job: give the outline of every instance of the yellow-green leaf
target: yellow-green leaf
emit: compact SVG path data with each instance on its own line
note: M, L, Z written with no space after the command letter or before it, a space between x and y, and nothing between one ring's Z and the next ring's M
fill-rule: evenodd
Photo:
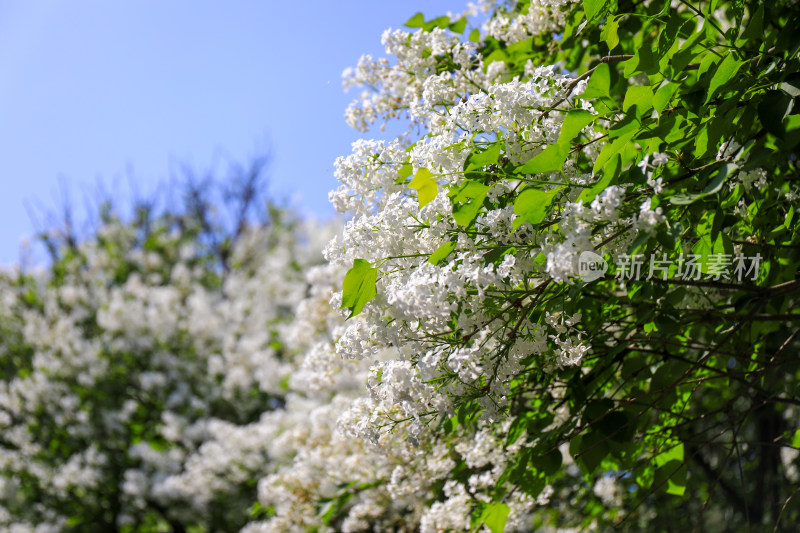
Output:
M377 277L377 269L372 267L370 263L363 259L355 259L353 266L346 274L343 282L342 301L341 309L350 309L351 311L349 318L359 314L363 309L364 305L377 295L376 283Z
M605 40L608 46L609 50L613 50L619 43L618 31L619 25L618 19L615 17L609 17L604 24L600 35L603 40Z
M407 21L406 21L404 25L411 28L419 28L423 27L424 23L425 23L424 16L422 12L417 12Z
M443 244L437 248L429 258L428 262L434 265L436 265L448 256L454 249L456 242L448 241Z
M662 447L666 450L655 456L655 463L658 467L662 466L671 461L684 462L684 446L682 442L680 442L676 445L669 442Z
M438 186L431 172L426 168L421 168L408 185L418 191L418 197L419 207L422 208L436 198L438 191Z
M504 533L507 518L510 510L509 506L503 503L497 502L488 504L484 510L481 517L481 522L493 533Z

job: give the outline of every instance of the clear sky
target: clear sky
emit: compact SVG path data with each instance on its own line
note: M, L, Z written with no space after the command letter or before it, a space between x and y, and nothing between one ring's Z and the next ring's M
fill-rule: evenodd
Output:
M342 92L341 71L355 65L361 54L383 55L379 35L388 27L397 28L418 10L430 17L461 11L467 2L457 0L281 2L248 0L51 1L7 0L0 4L0 265L18 261L20 240L33 235L34 227L25 204L55 208L62 200L60 181L66 183L73 204L80 208L101 182L108 191L120 190L123 203L132 182L144 196L186 164L201 173L228 160L244 163L270 147L273 157L269 172L273 197L289 199L306 213L326 217L333 213L326 195L336 184L332 171L335 157L350 153L350 143L362 135L347 127L342 114L355 95Z

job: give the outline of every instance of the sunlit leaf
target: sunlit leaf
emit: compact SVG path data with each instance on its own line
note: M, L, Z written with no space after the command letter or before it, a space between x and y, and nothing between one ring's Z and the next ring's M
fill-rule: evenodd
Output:
M376 281L377 279L377 269L372 267L370 263L363 259L355 259L353 266L348 271L345 276L342 287L342 300L341 309L350 309L351 312L348 318L358 315L362 311L364 306L377 295Z

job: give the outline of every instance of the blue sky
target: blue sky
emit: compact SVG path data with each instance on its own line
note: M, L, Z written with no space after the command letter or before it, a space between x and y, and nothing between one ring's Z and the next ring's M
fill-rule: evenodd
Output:
M345 94L341 87L341 71L355 64L362 53L383 54L379 36L386 27L399 27L417 10L429 17L461 11L467 3L453 0L303 2L171 0L167 2L80 0L68 2L14 0L0 3L0 265L18 261L20 239L33 236L35 229L24 204L54 208L62 201L60 182L64 182L78 213L100 184L126 202L132 185L145 196L186 164L200 173L228 161L244 163L269 147L273 156L270 171L272 196L290 200L307 214L326 217L334 213L327 200L327 192L336 186L331 165L337 156L350 153L350 143L362 135L348 128L342 114L355 93Z

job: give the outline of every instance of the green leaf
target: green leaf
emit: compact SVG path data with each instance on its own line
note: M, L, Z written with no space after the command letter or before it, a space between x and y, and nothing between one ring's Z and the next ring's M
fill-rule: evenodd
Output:
M441 16L426 22L423 26L424 30L429 32L435 28L445 29L450 23L449 17L445 16Z
M645 72L651 74L657 72L658 65L652 50L652 42L648 40L640 45L635 52L634 57L624 62L624 76L629 78L640 72Z
M445 242L434 251L433 254L429 257L428 262L434 265L436 265L444 259L455 249L456 243L454 242Z
M800 448L800 429L797 429L794 434L793 437L792 441L791 446L796 448Z
M515 174L536 174L557 171L561 170L568 155L568 149L560 144L551 144L525 164L515 170Z
M692 253L698 256L697 260L698 268L701 272L707 274L711 269L712 263L710 259L712 255L731 253L732 246L728 237L720 232L713 241L710 233L703 236L692 248Z
M609 50L613 50L619 43L618 28L619 30L619 22L617 17L616 17L606 19L606 20L601 31L601 38L607 43Z
M583 0L583 5L586 16L588 21L593 21L595 17L601 16L604 13L607 6L608 0Z
M488 67L492 63L496 61L502 61L504 62L509 59L507 53L501 49L497 49L484 58L484 65Z
M558 140L558 144L569 146L569 142L585 127L593 121L597 117L586 110L580 109L576 109L568 112L564 120Z
M673 11L666 25L660 35L657 49L657 53L660 57L659 61L660 65L662 61L671 57L671 52L677 51L677 45L676 40L682 26L684 25L685 21L679 12Z
M670 203L674 205L688 205L699 199L716 193L721 189L724 182L740 168L738 164L734 163L729 163L722 166L711 181L707 185L703 192L697 193L679 193L670 198Z
M687 468L685 464L682 464L669 478L666 493L677 496L683 496L686 490L687 476Z
M500 143L495 143L487 149L481 152L472 152L468 157L465 163L465 170L481 169L486 166L494 164L499 160L501 149Z
M615 173L619 166L620 158L617 154L603 169L603 177L594 185L592 187L583 189L577 199L577 202L582 203L585 205L590 202L609 185L614 177Z
M453 206L453 216L457 223L465 227L470 225L477 215L490 188L490 187L475 181L466 181L462 186L455 189L449 193Z
M674 94L680 86L678 83L668 82L656 91L653 97L653 107L660 113L664 110Z
M699 77L706 73L713 66L717 66L719 59L715 54L706 54L701 61L697 69L697 73L698 77Z
M637 118L632 115L628 115L621 121L615 124L608 131L608 139L614 139L620 137L627 133L636 131L641 126L641 122Z
M654 96L652 90L647 86L638 86L634 85L629 87L625 95L623 103L623 112L627 112L631 107L636 106L636 115L641 116L652 107Z
M686 489L687 469L685 464L681 462L673 460L665 464L657 469L653 483L654 487L659 487L665 490L667 494L671 494L677 496L683 496Z
M503 533L504 531L507 519L510 509L508 505L500 502L487 504L481 516L481 522L493 533Z
M700 193L680 193L673 195L670 199L670 203L674 205L688 205L703 197L704 195Z
M608 97L610 92L610 66L606 63L600 63L595 69L590 77L586 88L584 92L581 96L583 98L591 98Z
M704 103L708 103L711 100L718 88L722 87L724 85L737 73L739 69L745 62L737 60L733 53L729 52L716 68L712 77L709 83L709 87L707 97Z
M514 230L527 221L534 225L538 224L543 221L552 202L555 196L562 187L557 187L547 192L534 188L525 189L517 198L514 204L514 213L520 217L514 220Z
M636 130L623 134L612 142L605 145L597 158L593 167L593 172L598 173L611 158L621 152L627 145L632 138L636 134Z
M413 168L411 164L412 163L404 163L398 171L398 175L399 174L401 178L406 178L412 174L413 172Z
M756 40L760 39L763 33L764 11L764 4L761 2L756 10L752 15L750 20L746 28L739 37L740 40Z
M336 499L332 499L322 504L319 510L318 516L323 523L323 524L327 525L333 517L336 512Z
M408 186L418 191L418 197L419 207L422 208L436 198L438 191L438 186L431 172L426 168L420 168Z
M597 117L585 110L571 110L566 116L557 142L548 146L529 161L515 170L515 174L534 174L560 171L569 153L570 141L585 127Z
M404 26L411 28L422 28L425 23L424 16L422 12L418 12L412 16L409 20L405 22Z
M535 499L540 494L547 484L547 480L545 476L541 475L535 476L529 470L521 474L517 480L520 488L523 492Z
M663 447L667 449L663 452L658 454L654 458L656 466L660 467L671 461L677 461L682 463L684 460L684 446L682 442L680 442L676 445L668 443Z
M480 42L480 31L476 28L471 31L469 36L469 40L472 42L476 43Z
M683 71L688 64L696 57L698 53L695 49L696 45L704 39L707 35L709 24L705 24L697 31L692 33L681 46L679 52L675 54L670 62L673 74L672 78L675 79L682 75ZM684 28L696 24L693 20L684 24Z
M593 474L607 456L610 455L609 441L608 437L601 432L590 426L585 434L571 438L569 450L571 454L576 457L576 461L585 475L589 475Z
M465 30L467 22L466 17L461 17L455 22L449 24L449 29L455 33L461 34Z
M699 158L709 157L715 154L719 143L722 137L731 131L732 124L740 110L734 108L725 113L721 106L700 129L695 142L695 155Z
M621 411L615 411L607 414L601 419L596 422L598 430L602 432L614 441L620 442L624 442L633 435L633 429L630 424L631 420L627 414Z
M514 419L509 427L506 440L506 447L516 442L527 428L530 413L526 413Z
M708 195L716 193L721 189L724 182L739 169L739 165L734 163L728 163L721 168L703 191L703 195Z
M547 453L540 455L534 455L531 459L531 464L540 472L547 476L551 476L560 470L562 465L563 459L561 452L557 448Z
M353 266L346 274L343 283L342 304L340 309L350 308L351 312L348 319L359 314L363 309L364 305L374 298L377 294L376 284L377 276L377 269L372 267L370 263L363 259L355 259Z

